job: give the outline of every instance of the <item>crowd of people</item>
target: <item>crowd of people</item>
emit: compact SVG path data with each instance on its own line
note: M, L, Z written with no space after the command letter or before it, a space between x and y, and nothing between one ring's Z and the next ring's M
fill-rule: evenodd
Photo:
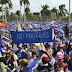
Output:
M56 40L53 42L36 43L27 43L21 44L23 43L19 44L15 44L12 42L11 33L7 34L9 35L3 34L1 35L4 35L6 38L8 35L8 39L10 39L10 41L9 41L4 38L5 39L0 38L1 42L1 49L3 53L3 56L0 56L0 70L1 70L0 72L72 72L72 34L69 35L69 32L70 30L67 24L66 25L64 29L63 27L64 33L65 34L59 33L57 30L56 35Z

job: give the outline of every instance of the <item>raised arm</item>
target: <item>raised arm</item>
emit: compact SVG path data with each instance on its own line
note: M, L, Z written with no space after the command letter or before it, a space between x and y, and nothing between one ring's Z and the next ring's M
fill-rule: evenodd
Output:
M39 59L39 57L38 57L35 59L34 60L28 67L29 68L33 68L37 63Z
M45 51L45 52L49 58L51 61L52 59L47 51Z
M14 43L14 47L16 48L17 51L18 49Z

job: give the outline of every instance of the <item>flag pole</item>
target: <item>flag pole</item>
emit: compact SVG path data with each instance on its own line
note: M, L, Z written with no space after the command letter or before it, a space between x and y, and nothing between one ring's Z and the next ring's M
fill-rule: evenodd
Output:
M69 24L70 22L70 4L71 0L69 0Z

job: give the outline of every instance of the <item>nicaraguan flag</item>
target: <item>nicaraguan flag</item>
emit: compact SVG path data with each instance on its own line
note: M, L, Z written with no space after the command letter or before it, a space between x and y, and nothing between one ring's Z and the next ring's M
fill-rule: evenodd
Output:
M0 57L3 57L3 53L0 45Z
M6 40L9 41L11 40L7 38L8 37L2 36L1 38Z
M62 28L60 28L59 31L60 33L64 34L64 32Z

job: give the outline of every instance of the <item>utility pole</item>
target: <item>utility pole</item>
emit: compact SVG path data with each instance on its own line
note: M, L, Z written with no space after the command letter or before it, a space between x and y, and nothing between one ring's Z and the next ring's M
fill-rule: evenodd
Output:
M6 22L6 2L5 4L5 24Z
M23 0L24 2L24 23L25 21L25 0Z
M69 0L69 24L70 22L70 4L71 0Z

